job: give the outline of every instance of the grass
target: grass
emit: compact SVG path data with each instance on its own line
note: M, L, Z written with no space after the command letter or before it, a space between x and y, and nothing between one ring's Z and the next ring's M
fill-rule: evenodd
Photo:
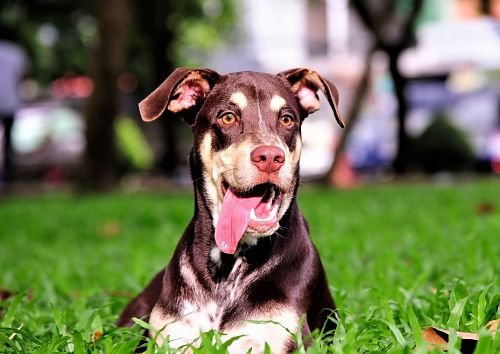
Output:
M334 341L323 340L317 334L308 353L425 353L433 351L423 341L421 330L432 325L451 330L448 352L457 354L460 340L455 331L481 333L476 354L500 352L500 336L492 337L482 328L490 320L499 318L500 192L499 179L445 186L427 185L366 187L348 191L333 191L303 186L298 202L310 224L312 237L320 252L340 314L339 326ZM0 287L17 294L0 303L0 353L131 353L140 340L143 330L140 324L131 329L116 328L113 323L128 299L141 290L148 281L168 260L179 237L190 218L193 204L190 193L177 191L169 193L117 194L97 196L53 195L5 200L0 203ZM212 331L202 335L200 353L224 353L224 344L218 333ZM159 349L150 341L146 352L169 352L167 348Z

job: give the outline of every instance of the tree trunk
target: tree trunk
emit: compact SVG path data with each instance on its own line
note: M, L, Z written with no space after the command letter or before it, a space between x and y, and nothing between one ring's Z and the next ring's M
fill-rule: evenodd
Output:
M397 101L397 108L398 130L397 136L398 142L398 147L396 156L393 162L393 169L396 174L404 174L406 171L411 158L411 142L406 129L408 106L405 94L407 84L407 80L401 73L398 67L398 61L401 53L404 48L394 47L386 49L389 59L389 71L393 80L395 96Z
M337 173L341 159L339 158L344 153L348 138L354 127L362 107L362 104L369 86L371 71L371 66L374 53L375 53L376 47L374 47L366 54L364 70L359 83L357 87L346 117L346 126L342 132L339 140L335 148L333 162L326 176L325 182L330 185L337 185L335 177Z
M98 28L98 44L94 62L93 72L94 90L89 100L86 112L86 149L84 158L83 187L88 190L105 190L111 188L116 181L116 157L114 133L114 123L119 110L119 92L116 84L119 73L124 69L127 45L128 5L127 0L113 0L99 1L95 0L94 5Z
M171 14L176 12L176 5L174 1L156 0L137 3L141 8L141 25L145 32L150 42L150 51L152 59L152 75L153 77L151 91L155 88L159 86L174 69L173 54L170 50L175 34L172 28L174 24L168 23L168 19ZM164 117L154 122L162 133L163 141L163 150L155 164L155 170L168 176L172 175L176 169L179 163L177 130L178 119L169 114L167 110Z
M387 0L382 3L382 11L378 13L374 13L369 7L367 1L358 0L351 3L368 30L373 34L376 46L385 52L389 59L389 71L394 84L394 89L398 107L397 111L398 125L398 148L395 159L393 163L393 169L398 174L402 174L406 172L411 158L411 142L406 130L406 118L408 110L408 106L405 95L405 92L408 81L401 73L398 67L398 61L401 54L405 49L414 45L415 39L415 23L425 0L415 0L411 2L411 7L407 15L402 22L397 20L399 16L395 0ZM385 26L395 21L401 22L398 30L399 34L397 39L390 39L383 35Z

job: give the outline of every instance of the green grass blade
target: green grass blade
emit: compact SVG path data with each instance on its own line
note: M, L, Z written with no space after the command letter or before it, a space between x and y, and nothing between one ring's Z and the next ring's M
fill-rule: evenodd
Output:
M460 320L463 314L463 313L468 297L466 297L456 302L451 310L449 319L447 323L447 327L450 329L458 330L459 328Z
M17 312L20 306L21 302L25 295L21 294L17 294L19 295L14 296L11 301L4 316L2 321L0 323L0 327L11 327L15 318Z
M156 332L157 330L157 329L147 322L144 321L144 320L137 318L134 317L132 320L133 322L137 324L141 327L148 330Z
M461 342L461 339L457 334L456 330L452 329L450 329L448 337L448 341L447 352L450 354L461 354L460 350L459 350Z
M389 305L389 301L385 298L381 298L383 305L382 304L385 314L386 320L381 321L387 325L394 336L399 345L404 346L405 346L406 342L401 332L397 326L395 322L393 313Z
M0 353L4 353L8 351L6 351L6 346L7 346L13 350L16 350L17 346L16 347L16 342L10 339L8 335L6 335L0 331ZM24 352L24 350L21 351Z
M492 353L493 338L492 337L491 333L484 329L482 329L479 334L479 339L475 349L474 354L488 354Z
M41 342L39 339L32 335L28 332L26 330L15 328L9 327L11 328L6 328L2 327L4 328L0 328L0 331L7 332L13 332L19 334L24 337L27 338L36 344L40 346Z
M265 343L264 354L272 354L271 349L268 343L267 342Z
M50 306L53 317L54 322L55 322L58 333L62 336L66 335L66 326L64 312L60 310L56 309L56 308L53 303Z
M477 305L476 322L475 330L479 330L480 328L486 324L487 309L488 305L486 297L487 294L493 285L494 284L489 284L481 293L479 297Z
M382 320L383 324L384 322L390 330L394 336L394 337L399 345L404 346L406 345L406 342L401 332L393 322L392 323L386 320Z
M77 332L72 335L73 342L74 348L74 354L85 354L87 353L84 341L82 337L81 333Z
M422 330L419 324L415 314L411 305L407 308L408 313L407 314L410 325L417 349L420 349L425 347L426 345L424 339L423 340Z
M224 342L222 344L220 347L222 350L228 350L229 346L236 341L243 337L246 337L243 335L239 335L241 336L235 336L230 338Z

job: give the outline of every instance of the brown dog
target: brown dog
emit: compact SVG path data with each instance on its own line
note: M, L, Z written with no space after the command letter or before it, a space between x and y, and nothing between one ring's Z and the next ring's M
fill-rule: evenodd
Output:
M312 70L295 68L275 75L252 72L240 72L222 75L208 69L182 69L175 71L139 105L142 118L146 121L157 119L166 110L180 115L193 130L194 145L189 159L195 194L194 216L183 235L168 266L154 278L144 291L127 306L118 321L118 325L130 325L132 317L149 317L149 322L157 330L150 334L160 344L167 340L174 347L195 343L201 332L217 329L227 338L243 336L229 346L230 353L245 353L251 347L253 353L262 353L267 342L273 353L288 353L297 347L290 333L301 331L305 335L318 328L335 329L335 323L328 319L335 307L318 254L310 239L307 223L301 214L295 199L299 180L299 163L301 147L301 124L304 118L319 108L318 89L325 94L339 125L344 127L338 108L338 92L334 85Z

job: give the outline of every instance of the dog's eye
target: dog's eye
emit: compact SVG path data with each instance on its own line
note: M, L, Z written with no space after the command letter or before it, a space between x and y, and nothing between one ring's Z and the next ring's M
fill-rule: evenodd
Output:
M236 121L236 116L232 113L227 113L218 119L223 124L228 126L234 124Z
M294 123L293 119L292 117L288 115L285 115L279 118L279 120L280 124L286 127L291 127Z

